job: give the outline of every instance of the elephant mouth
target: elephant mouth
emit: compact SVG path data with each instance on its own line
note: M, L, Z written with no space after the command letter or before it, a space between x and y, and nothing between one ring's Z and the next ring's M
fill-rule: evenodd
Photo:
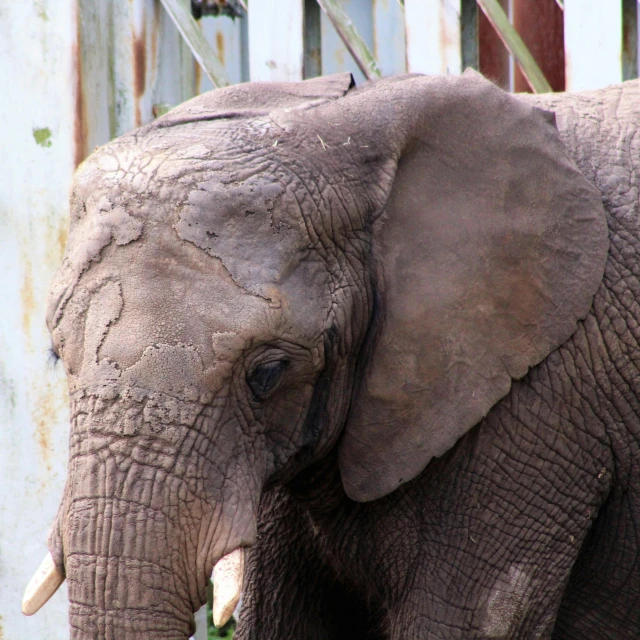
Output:
M243 583L245 548L238 547L218 560L213 569L212 578L214 586L213 619L215 626L221 627L229 620L239 601L242 591ZM22 612L28 616L35 614L54 594L63 583L65 579L59 572L56 567L51 553L49 552L26 587L22 603Z

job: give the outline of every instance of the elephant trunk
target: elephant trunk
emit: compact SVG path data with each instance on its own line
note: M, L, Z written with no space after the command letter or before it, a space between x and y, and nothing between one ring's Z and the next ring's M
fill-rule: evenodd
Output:
M101 444L89 436L80 447L88 453L71 458L67 489L50 544L51 553L59 568L63 559L68 584L72 639L126 639L144 637L186 639L194 633L194 614L206 600L206 587L215 563L220 565L219 575L227 577L219 585L217 603L218 620L227 619L239 596L241 578L237 571L243 559L241 547L249 542L238 505L243 499L224 491L224 483L211 465L202 465L202 458L177 453L163 460L161 451L149 451L139 439L104 439Z
M205 598L204 588L199 589L194 571L186 560L184 535L177 529L179 523L166 508L158 509L141 503L131 496L125 495L116 498L84 498L73 502L64 525L64 551L70 606L71 637L76 640L116 638L122 640L144 637L173 639L187 638L194 633L193 611L199 608ZM193 558L194 549L188 555Z
M72 403L69 474L60 510L49 538L50 556L29 586L23 607L25 614L35 613L66 575L70 604L70 621L73 639L124 640L143 637L178 640L190 638L195 628L193 613L205 603L207 584L214 570L219 577L213 611L218 622L226 621L240 597L244 549L255 541L256 508L260 485L241 446L235 422L205 403L190 403L135 389L123 389L112 398L81 392Z

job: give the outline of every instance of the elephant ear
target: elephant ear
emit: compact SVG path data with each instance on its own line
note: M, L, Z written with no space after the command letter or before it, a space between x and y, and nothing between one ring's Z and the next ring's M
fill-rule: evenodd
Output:
M418 475L433 457L442 455L510 390L511 380L519 378L570 337L589 310L603 275L608 245L606 221L599 193L581 174L561 144L553 116L501 91L476 73L466 74L461 78L414 77L379 84L344 99L350 110L369 114L360 132L376 129L366 146L377 145L380 157L395 153L398 168L379 172L389 176L386 203L373 225L372 257L376 298L373 323L366 341L360 369L361 383L353 401L338 455L345 492L357 502L381 497Z
M198 121L205 121L217 119L235 119L259 117L266 115L277 109L302 110L317 107L329 101L342 97L356 85L351 73L341 73L328 76L319 77L301 82L256 82L239 84L207 92L181 104L150 124L147 129L160 128Z

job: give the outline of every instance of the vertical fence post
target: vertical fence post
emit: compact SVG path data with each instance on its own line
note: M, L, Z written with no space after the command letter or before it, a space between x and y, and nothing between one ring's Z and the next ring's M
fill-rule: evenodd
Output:
M627 80L637 78L640 70L638 64L638 56L640 45L638 24L639 10L640 9L638 0L623 0L623 53L622 66L623 80Z
M236 84L249 79L243 77L243 63L247 53L244 41L247 20L246 16L233 19L227 16L222 15L215 17L204 17L199 20L199 27L224 68L230 84ZM195 69L196 77L196 93L200 94L214 88L211 82L202 71L198 64Z
M322 43L321 20L321 10L316 0L304 0L304 74L304 78L312 78L322 75Z
M621 0L564 0L564 26L566 73L566 90L571 91L599 88L622 80L622 51L623 47L622 6Z
M153 105L160 103L177 104L193 96L195 92L195 66L193 56L171 20L159 2L152 0L112 0L108 3L97 0L85 0L78 3L79 62L78 66L81 107L78 117L82 120L83 149L78 160L86 156L97 146L140 125L150 122L154 118Z
M460 23L461 7L460 0L405 0L405 19L407 43L407 61L408 71L432 74L461 74L462 64Z
M406 34L403 11L399 2L392 0L373 0L373 54L383 76L406 73Z
M461 0L461 18L460 22L461 38L461 64L463 70L469 67L477 71L480 69L479 52L479 10L476 0Z
M250 79L254 81L297 81L303 78L304 55L303 36L304 31L303 16L303 8L304 0L252 0L248 12Z

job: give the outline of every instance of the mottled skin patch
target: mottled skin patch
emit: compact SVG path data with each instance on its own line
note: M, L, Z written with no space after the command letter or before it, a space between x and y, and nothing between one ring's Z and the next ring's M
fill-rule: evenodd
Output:
M528 604L530 577L524 568L515 565L510 567L507 574L499 576L489 596L486 608L486 616L481 628L483 634L490 638L509 638L512 631L526 612Z

